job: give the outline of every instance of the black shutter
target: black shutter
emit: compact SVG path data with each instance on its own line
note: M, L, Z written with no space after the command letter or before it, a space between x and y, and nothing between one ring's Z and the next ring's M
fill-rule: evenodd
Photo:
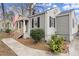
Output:
M40 27L40 17L38 17L37 22L37 26Z
M32 19L32 28L34 28L34 19Z
M49 17L49 27L51 27L51 17Z
M55 17L54 19L54 29L55 27Z

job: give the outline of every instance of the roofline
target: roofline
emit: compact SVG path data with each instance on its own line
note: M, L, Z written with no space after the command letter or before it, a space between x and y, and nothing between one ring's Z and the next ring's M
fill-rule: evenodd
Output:
M75 10L73 9L68 13L60 15L55 16L57 17L60 16L64 16L70 14L73 10L75 13ZM64 11L63 10L63 12L64 12Z
M69 15L69 13L65 14L55 16L57 17L61 17L62 16Z
M55 9L56 8L57 8L56 6L55 8L50 8L52 9L47 10L44 12L34 15L30 16L29 18L33 17L44 14L51 10Z
M47 12L42 12L44 13L35 14L37 15L28 16L28 18L29 18L41 15L45 14Z

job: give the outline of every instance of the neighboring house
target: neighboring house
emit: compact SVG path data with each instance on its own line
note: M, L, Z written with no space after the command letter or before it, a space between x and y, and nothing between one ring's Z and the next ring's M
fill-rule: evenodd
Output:
M65 39L69 41L70 41L74 38L74 34L76 34L78 29L77 28L77 21L76 16L74 10L72 10L61 12L59 9L55 8L50 10L49 10L43 13L37 14L32 15L28 17L20 17L16 23L16 28L21 29L22 29L24 36L24 38L26 38L30 37L30 30L37 28L40 28L44 30L45 32L45 40L48 41L51 39L51 35L55 34L59 35L64 36Z
M5 31L7 29L12 29L13 31L13 24L11 20L0 20L0 31Z

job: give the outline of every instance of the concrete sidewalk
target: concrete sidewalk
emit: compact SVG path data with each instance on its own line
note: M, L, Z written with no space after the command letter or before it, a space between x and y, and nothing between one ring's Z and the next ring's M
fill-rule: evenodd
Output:
M28 47L24 45L12 38L5 38L7 39L2 39L3 42L10 48L19 56L51 56L53 54L47 51L40 50Z

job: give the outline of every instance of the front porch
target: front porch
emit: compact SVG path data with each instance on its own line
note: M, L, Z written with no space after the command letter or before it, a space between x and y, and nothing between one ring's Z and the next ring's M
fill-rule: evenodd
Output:
M18 38L19 36L20 34L20 36L23 35L23 38L26 38L30 37L30 23L29 19L21 19L17 21L16 20L15 32L18 32L18 35L19 33Z

